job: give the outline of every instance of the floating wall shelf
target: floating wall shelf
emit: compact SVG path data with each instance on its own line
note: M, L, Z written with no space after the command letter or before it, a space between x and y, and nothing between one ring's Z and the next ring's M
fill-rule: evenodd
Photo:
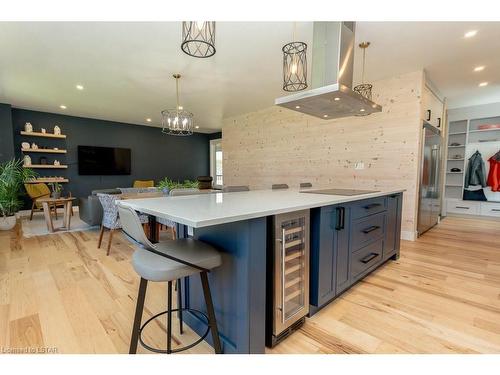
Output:
M42 164L34 164L27 166L22 166L25 168L51 169L65 169L69 167L66 165L60 165Z
M33 149L29 148L31 149L21 149L22 152L43 153L56 153L63 154L67 153L67 150L63 149Z
M28 183L54 183L56 182L61 183L65 183L69 182L69 180L65 178L59 177L41 177L25 182Z
M20 133L21 135L38 137L55 138L65 139L66 137L66 135L60 134L62 135L58 135L50 133L33 132L29 132L21 131Z

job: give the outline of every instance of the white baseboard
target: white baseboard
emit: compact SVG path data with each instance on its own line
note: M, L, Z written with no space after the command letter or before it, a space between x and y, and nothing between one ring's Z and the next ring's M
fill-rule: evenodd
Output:
M411 241L415 241L417 237L417 233L413 231L402 231L401 234L401 239Z

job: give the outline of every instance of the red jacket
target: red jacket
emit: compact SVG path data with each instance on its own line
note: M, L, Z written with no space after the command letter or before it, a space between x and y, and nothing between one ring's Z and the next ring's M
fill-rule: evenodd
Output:
M497 160L493 157L492 157L488 160L490 164L490 168L487 181L487 186L491 186L491 190L494 192L499 192L500 190L500 161Z

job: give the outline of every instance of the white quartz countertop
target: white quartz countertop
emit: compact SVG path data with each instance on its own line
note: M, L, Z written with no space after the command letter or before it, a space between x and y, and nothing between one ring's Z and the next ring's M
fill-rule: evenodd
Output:
M242 192L219 193L155 198L135 199L118 201L120 205L128 206L140 212L171 220L178 223L197 228L284 213L324 206L349 202L403 192L405 190L399 189L352 196L329 195L321 194L302 193L297 190L257 190Z

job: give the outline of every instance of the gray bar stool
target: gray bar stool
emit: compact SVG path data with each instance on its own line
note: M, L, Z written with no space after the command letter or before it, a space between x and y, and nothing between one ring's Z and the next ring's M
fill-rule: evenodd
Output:
M221 264L221 255L215 248L208 244L194 239L181 239L165 241L157 244L152 244L145 235L138 216L134 210L128 207L118 206L122 228L126 235L139 244L136 248L132 258L133 267L141 277L131 338L129 353L136 354L138 341L148 350L159 353L175 353L189 349L200 343L211 331L215 353L222 353L221 346L212 299L210 291L207 273ZM207 328L203 335L195 342L184 347L172 349L172 312L186 310L198 316L202 316L206 320ZM197 310L186 308L172 309L172 281L200 273L207 314ZM159 282L167 282L167 310L156 314L141 325L147 285L148 281ZM146 325L158 317L167 313L167 350L159 349L150 346L143 341L141 334Z

